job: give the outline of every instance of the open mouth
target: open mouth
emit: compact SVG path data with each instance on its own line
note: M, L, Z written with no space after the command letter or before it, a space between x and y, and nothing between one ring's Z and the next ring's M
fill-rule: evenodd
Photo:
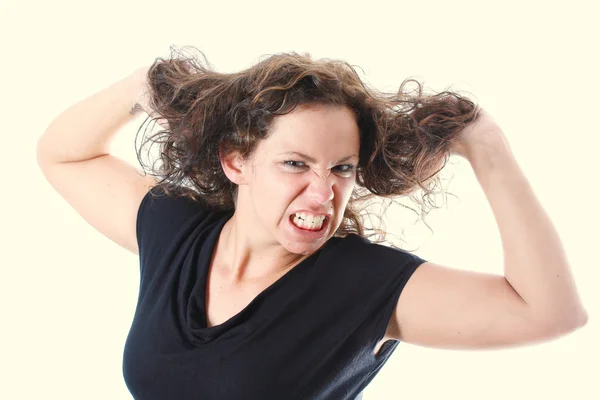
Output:
M300 229L307 231L311 231L316 232L321 231L326 225L328 217L323 215L315 217L313 216L301 213L296 213L291 215L290 216L290 222L295 226Z

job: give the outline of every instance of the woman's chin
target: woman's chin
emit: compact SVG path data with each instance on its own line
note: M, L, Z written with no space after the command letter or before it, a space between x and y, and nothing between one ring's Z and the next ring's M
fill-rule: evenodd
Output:
M304 255L309 255L313 253L318 250L321 245L316 243L311 244L303 243L288 243L284 247L291 253L295 254Z
M305 255L309 255L313 253L319 249L322 245L326 243L328 237L322 237L318 239L314 239L309 241L305 240L299 240L295 238L285 235L280 242L283 247L291 253Z

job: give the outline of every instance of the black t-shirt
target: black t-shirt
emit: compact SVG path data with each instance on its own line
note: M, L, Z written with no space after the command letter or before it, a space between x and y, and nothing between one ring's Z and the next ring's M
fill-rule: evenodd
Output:
M224 399L239 400L267 399L332 400L355 399L375 376L398 345L398 341L388 340L376 355L372 354L376 345L382 339L401 292L410 276L424 260L407 252L371 242L356 235L330 239L317 251L289 271L261 293L240 312L222 324L206 328L205 299L208 266L220 231L233 212L211 212L200 204L186 197L168 196L154 188L144 198L138 211L136 227L140 261L140 283L137 307L124 350L123 371L126 384L135 399L148 400Z

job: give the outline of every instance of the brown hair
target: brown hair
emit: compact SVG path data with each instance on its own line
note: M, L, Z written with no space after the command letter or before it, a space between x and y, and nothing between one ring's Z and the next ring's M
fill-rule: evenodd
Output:
M409 196L422 207L439 182L438 172L443 169L450 155L449 150L458 133L478 116L479 109L471 100L454 92L448 91L426 95L420 82L413 79L404 79L397 93L384 93L368 87L360 78L353 67L345 61L327 59L313 60L309 54L287 53L275 54L240 72L230 73L217 73L200 50L187 46L180 50L173 47L168 58L157 58L148 71L149 107L159 115L149 119L155 121L159 118L168 121L168 126L147 139L160 145L160 167L150 173L160 178L157 186L168 193L173 192L191 197L216 211L233 210L238 187L226 177L221 167L219 155L238 150L245 157L251 156L259 140L267 138L275 118L304 105L334 105L347 106L354 112L360 135L360 149L355 188L335 237L353 233L366 237L380 235L378 242L385 240L386 232L378 228L366 227L363 212L367 203L376 197L390 199L399 196ZM416 84L416 91L408 91L407 87L410 82ZM424 193L420 200L415 194L420 188Z

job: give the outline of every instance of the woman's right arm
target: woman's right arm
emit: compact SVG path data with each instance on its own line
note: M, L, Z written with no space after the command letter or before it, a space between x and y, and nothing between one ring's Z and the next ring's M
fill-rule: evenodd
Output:
M143 176L140 171L121 159L110 154L110 145L118 130L133 119L145 94L147 68L141 68L127 77L84 99L65 110L51 123L43 135L39 138L37 146L37 161L46 178L53 187L86 221L111 240L136 254L138 253L136 230L137 211L144 196L156 183L155 177Z

